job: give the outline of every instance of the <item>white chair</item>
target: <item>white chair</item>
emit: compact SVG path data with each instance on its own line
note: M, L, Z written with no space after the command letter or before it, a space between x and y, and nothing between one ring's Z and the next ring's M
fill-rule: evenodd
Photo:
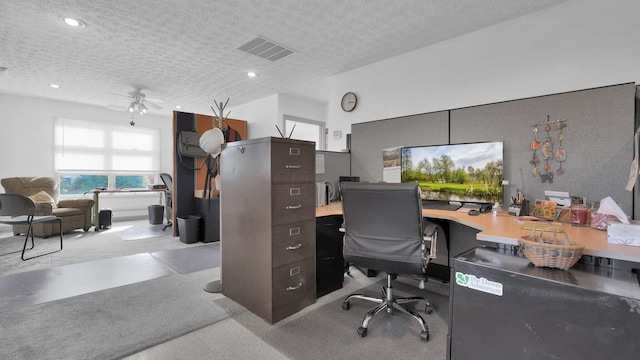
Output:
M46 223L57 221L62 229L62 220L58 217L52 215L40 216L35 216L36 208L35 203L29 198L23 195L17 194L0 194L0 223L12 225L27 225L28 227L22 252L21 257L23 261L61 251L63 247L63 241L62 230L60 233L60 249L30 257L25 259L25 251L30 250L34 248L34 243L33 224ZM27 250L27 243L30 235L31 237L31 247ZM6 255L11 253L1 254Z

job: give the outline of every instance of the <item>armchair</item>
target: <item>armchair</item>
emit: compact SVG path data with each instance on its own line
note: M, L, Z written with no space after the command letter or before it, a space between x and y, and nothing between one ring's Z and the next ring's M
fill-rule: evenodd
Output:
M50 177L14 177L1 179L0 183L7 194L20 194L31 198L36 204L36 209L35 214L40 216L53 215L61 219L61 226L57 223L42 223L33 225L33 234L38 237L47 238L53 235L78 229L82 229L87 232L92 225L91 213L94 202L92 199L79 199L59 200L59 192L58 185L54 179ZM13 225L13 232L15 235L22 234L26 234L28 230L28 225Z
M424 222L417 184L399 184L346 182L341 184L342 200L345 233L343 247L343 254L346 262L387 273L387 283L382 290L382 296L377 298L358 294L349 295L343 302L342 309L349 310L352 299L359 299L374 302L379 304L367 313L357 332L362 338L367 335L368 325L373 316L384 310L391 314L395 310L406 314L418 321L422 329L420 339L428 341L429 331L426 323L420 314L402 305L409 302L424 301L426 314L432 313L432 309L429 301L421 297L396 298L392 293L392 281L399 275L415 275L425 279L424 274L428 264L436 255L437 234L443 230L436 225Z

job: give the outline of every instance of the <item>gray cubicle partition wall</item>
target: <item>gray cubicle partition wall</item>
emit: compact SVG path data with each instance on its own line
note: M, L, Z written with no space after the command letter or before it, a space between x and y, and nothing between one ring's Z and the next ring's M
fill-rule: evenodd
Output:
M524 189L526 195L535 199L543 199L545 190L566 191L573 196L586 197L588 204L611 196L629 216L633 212L633 195L625 189L633 156L633 140L635 83L558 94L460 109L451 111L451 143L497 140L504 141L504 179L509 180L510 185L505 187L505 195L514 195L517 189ZM563 129L564 138L562 145L567 151L567 160L561 164L565 174L556 174L560 163L552 161L553 183L542 182L540 176L535 176L532 171L533 167L529 162L534 156L529 144L533 140L532 125L547 120L548 115L551 120L566 119L567 127ZM558 146L558 131L551 130L549 134L553 139L554 152ZM539 126L538 138L542 142L547 136L543 126ZM541 162L538 166L540 174L544 172L542 165L544 161L538 151Z
M324 173L315 175L316 182L329 181L334 186L334 190L337 190L339 178L341 176L350 176L351 172L351 168L350 153L345 152L316 151L316 155L322 155L324 158Z
M401 146L412 146L446 144L449 138L449 111L444 111L369 122L353 124L351 130L351 164L352 176L359 176L361 181L383 181L383 149Z
M382 181L382 149L401 145L408 146L464 143L499 140L504 141L504 179L509 180L510 185L505 187L505 204L518 188L523 189L527 197L533 200L544 198L544 190L567 191L572 195L586 197L589 204L610 195L628 215L632 215L634 194L625 189L633 156L633 140L635 116L635 83L623 84L484 105L433 113L356 124L352 125L352 175L367 181ZM566 118L568 126L563 130L564 136L563 146L567 152L567 160L561 165L566 172L562 175L554 174L553 183L543 182L532 173L530 142L533 138L532 125L547 120L547 115L552 120ZM539 139L544 140L546 133L542 127L538 134ZM552 169L557 171L558 163L552 161ZM557 136L558 131L552 131L552 136Z

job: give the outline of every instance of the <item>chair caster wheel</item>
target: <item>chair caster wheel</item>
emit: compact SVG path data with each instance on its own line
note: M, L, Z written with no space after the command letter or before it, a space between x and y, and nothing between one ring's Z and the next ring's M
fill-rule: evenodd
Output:
M367 328L361 327L360 326L357 330L358 335L360 335L362 337L366 337L367 333Z
M346 301L342 303L342 306L343 310L349 310L350 308L350 303L347 301Z
M433 312L433 307L432 309L431 305L426 305L425 308L425 313L428 314L434 313Z
M420 335L420 339L425 342L429 340L429 332L427 331L422 331Z

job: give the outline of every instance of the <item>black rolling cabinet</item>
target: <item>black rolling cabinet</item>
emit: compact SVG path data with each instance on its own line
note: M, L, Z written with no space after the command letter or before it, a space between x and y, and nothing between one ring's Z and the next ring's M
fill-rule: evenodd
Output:
M194 200L195 204L194 205L195 215L201 218L200 223L200 230L198 236L198 241L205 243L219 241L220 239L220 199L216 198L208 199L195 197Z
M341 288L344 280L344 270L345 266L342 253L343 233L339 230L343 221L342 215L330 215L316 218L316 296L320 297Z

